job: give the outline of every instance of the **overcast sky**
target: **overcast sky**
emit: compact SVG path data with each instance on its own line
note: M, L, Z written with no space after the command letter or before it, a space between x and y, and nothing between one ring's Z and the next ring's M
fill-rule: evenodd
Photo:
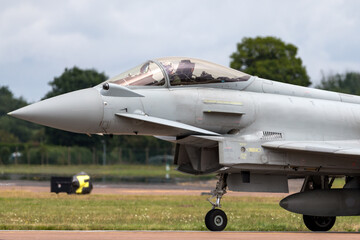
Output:
M39 101L50 89L48 83L61 74L66 67L94 68L108 76L113 76L148 59L166 56L186 56L204 59L228 66L230 61L229 57L243 37L270 36L278 37L287 43L291 43L299 47L298 55L303 61L313 83L318 83L321 78L321 71L330 72L360 71L360 1L353 0L305 0L301 1L275 0L234 1L214 0L167 0L121 1L117 0L97 1L86 0L60 1L32 1L0 0L0 85L7 85L16 96L22 96L28 101Z

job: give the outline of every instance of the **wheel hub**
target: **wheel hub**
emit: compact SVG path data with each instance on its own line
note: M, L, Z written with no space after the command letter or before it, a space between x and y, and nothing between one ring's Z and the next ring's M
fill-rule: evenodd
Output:
M315 216L314 221L319 227L324 227L328 226L331 222L331 218L327 217L316 217Z
M214 220L216 226L221 226L223 223L223 218L222 217L218 215L218 216L215 217Z

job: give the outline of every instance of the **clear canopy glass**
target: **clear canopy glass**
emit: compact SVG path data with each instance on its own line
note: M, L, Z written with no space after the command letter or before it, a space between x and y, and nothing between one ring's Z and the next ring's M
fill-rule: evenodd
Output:
M209 84L231 82L247 81L251 76L245 73L213 63L202 60L190 58L178 57L174 57L172 58L165 58L157 59L158 62L160 62L168 75L170 82L170 86L188 85L205 84Z
M161 86L165 84L165 79L164 75L159 66L155 63L151 61L147 61L147 62L118 75L108 80L107 82L118 84L124 86Z
M165 85L167 79L169 79L169 85L174 86L182 86L189 85L223 83L232 82L247 81L251 76L245 73L213 63L202 60L182 57L173 57L169 58L161 58L154 61L148 61L143 64L136 67L108 80L107 82L118 84L124 86L161 86Z

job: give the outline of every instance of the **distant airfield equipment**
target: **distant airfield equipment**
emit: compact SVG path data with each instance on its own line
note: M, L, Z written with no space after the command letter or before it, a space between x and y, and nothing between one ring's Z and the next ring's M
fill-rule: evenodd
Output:
M306 226L313 231L327 231L334 225L336 216L360 215L359 209L360 137L360 97L291 85L260 78L206 61L184 57L171 57L148 61L141 65L110 79L95 87L72 92L41 101L9 113L11 116L47 126L73 132L88 134L151 135L176 144L174 162L180 171L191 174L218 173L219 179L209 201L213 207L205 217L205 224L210 230L221 231L226 227L227 221L226 213L219 209L221 199L228 189L234 191L288 192L288 178L305 178L304 185L300 193L288 197L281 201L280 205L287 210L302 214ZM331 188L334 178L346 176L347 182L343 189L336 190Z
M65 192L69 194L90 194L93 188L93 185L90 176L84 172L80 172L72 177L63 177L55 176L51 177L51 192L55 192L56 193Z

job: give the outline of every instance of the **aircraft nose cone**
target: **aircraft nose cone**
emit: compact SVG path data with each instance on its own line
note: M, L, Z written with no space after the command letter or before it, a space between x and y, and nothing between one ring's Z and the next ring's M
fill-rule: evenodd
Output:
M8 115L21 119L47 126L73 132L82 133L98 133L102 131L100 127L103 116L103 101L98 91L93 88L90 88L72 92L65 94L41 101L8 113Z

